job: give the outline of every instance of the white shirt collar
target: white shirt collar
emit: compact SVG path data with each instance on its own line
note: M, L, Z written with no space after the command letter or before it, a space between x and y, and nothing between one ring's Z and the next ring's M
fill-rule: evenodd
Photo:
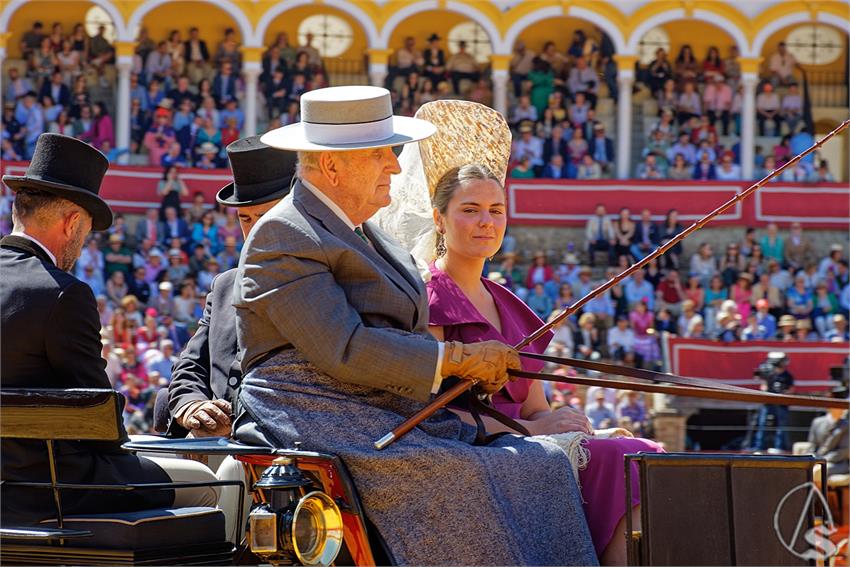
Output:
M53 263L58 266L56 258L54 254L43 244L38 240L32 236L23 232L19 231L13 231L12 235L24 238L29 240L33 242L43 249L45 253L49 256Z
M341 220L353 231L357 227L334 201L320 190L309 182L303 179L300 179L301 183L326 206Z

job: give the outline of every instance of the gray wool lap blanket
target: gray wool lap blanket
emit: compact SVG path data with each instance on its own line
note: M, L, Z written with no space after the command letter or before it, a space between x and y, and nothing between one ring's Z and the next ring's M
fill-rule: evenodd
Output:
M390 548L396 562L405 565L598 565L582 508L580 493L567 456L556 444L506 434L487 446L472 446L476 431L448 411L441 411L400 440L380 452L372 444L424 405L382 390L344 383L327 376L292 349L276 354L246 374L240 388L240 403L264 433L281 447L291 447L294 441L301 441L303 449L338 454L350 470L366 512Z

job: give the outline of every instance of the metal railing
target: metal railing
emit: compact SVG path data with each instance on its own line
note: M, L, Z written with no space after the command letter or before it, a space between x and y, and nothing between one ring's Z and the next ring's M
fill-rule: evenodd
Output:
M369 84L369 80L364 61L355 59L325 58L323 62L328 81L331 86L344 85L365 85Z
M844 72L826 71L816 71L806 70L804 76L808 83L810 102L813 107L848 107L848 88L847 77Z

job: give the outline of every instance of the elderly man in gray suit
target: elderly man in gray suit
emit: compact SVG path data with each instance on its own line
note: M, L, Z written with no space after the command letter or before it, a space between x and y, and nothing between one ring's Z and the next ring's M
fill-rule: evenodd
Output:
M389 202L390 176L400 171L392 147L427 137L435 131L433 125L421 120L393 116L389 91L375 87L336 87L310 92L301 97L302 122L267 133L261 140L270 146L299 151L299 177L290 195L268 212L252 230L242 251L234 293L243 376L239 397L241 412L233 428L237 439L288 447L298 440L304 449L335 453L342 458L354 478L366 512L387 543L398 564L596 564L596 560L569 460L557 445L539 440L506 435L487 445L473 445L475 430L448 411L441 411L382 452L372 442L423 407L448 375L477 380L485 392L496 392L507 379L507 369L520 366L516 352L499 342L439 343L427 334L427 296L411 255L367 220Z

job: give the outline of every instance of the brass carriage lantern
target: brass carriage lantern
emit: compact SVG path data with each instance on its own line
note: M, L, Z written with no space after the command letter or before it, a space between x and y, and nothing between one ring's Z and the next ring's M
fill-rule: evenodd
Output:
M289 562L296 558L302 565L329 565L335 560L342 546L343 536L342 516L334 501L322 491L307 491L314 483L303 474L290 457L277 457L264 472L253 488L265 491L267 502L254 508L249 515L250 541L251 551L271 563Z

